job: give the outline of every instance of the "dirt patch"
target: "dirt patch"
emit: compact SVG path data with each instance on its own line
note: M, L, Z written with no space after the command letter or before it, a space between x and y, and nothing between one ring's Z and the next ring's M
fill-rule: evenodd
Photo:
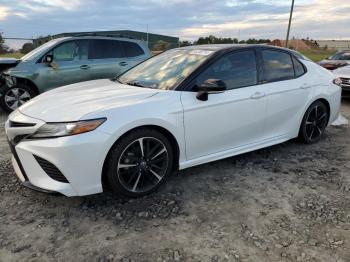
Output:
M61 196L38 193L22 187L15 177L10 162L10 153L7 146L3 126L6 117L4 113L0 113L1 128L0 133L0 261L349 261L350 257L350 130L349 126L329 127L323 140L314 145L305 145L292 141L254 152L177 172L160 191L150 196L134 200L122 199L108 193L85 197L68 198ZM350 101L343 101L342 112L350 120Z

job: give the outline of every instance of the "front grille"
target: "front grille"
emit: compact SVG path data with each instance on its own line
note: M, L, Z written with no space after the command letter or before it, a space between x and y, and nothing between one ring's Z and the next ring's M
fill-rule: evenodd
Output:
M342 84L346 85L350 85L350 78L341 78Z
M21 122L9 121L9 126L12 127L31 127L37 125L34 123L25 123Z
M48 161L35 155L34 156L34 157L38 163L48 176L55 180L59 182L65 183L69 183L67 179L65 177L60 171L57 167Z

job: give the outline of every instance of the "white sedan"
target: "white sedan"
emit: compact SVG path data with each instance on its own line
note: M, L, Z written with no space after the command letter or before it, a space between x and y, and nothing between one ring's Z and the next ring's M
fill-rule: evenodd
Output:
M326 127L337 118L340 107L341 90L339 80L330 72L293 51L262 45L205 45L174 49L151 58L128 71L116 79L97 80L70 85L47 92L31 100L10 115L6 125L6 132L13 155L13 165L17 175L24 185L47 192L54 191L69 196L95 194L103 191L107 187L120 194L132 197L142 196L155 190L164 183L173 170L186 168L270 146L298 137L306 143L314 143L321 139Z
M337 77L341 80L341 86L343 90L343 96L345 96L349 97L350 95L350 65L342 67L341 67L332 71L335 75Z

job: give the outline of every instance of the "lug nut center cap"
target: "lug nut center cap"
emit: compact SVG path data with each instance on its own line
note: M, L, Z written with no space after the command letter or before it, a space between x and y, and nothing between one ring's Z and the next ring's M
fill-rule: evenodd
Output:
M141 161L140 163L140 167L144 169L147 168L147 164L146 161Z

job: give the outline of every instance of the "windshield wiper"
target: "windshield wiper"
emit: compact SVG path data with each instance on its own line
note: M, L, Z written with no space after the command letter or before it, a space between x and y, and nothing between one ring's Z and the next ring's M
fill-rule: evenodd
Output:
M145 85L143 85L140 83L136 81L132 82L126 82L125 84L138 87L145 87Z

